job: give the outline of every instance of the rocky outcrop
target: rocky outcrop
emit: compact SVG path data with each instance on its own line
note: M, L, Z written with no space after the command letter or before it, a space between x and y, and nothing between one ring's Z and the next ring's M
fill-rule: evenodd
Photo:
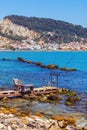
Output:
M59 67L59 66L52 64L50 64L46 67L49 69L58 69Z
M76 71L76 68L71 68L63 67L65 68L60 68L61 70L66 71Z
M2 32L2 33L15 36L18 35L16 36L20 36L25 37L30 39L28 40L32 40L38 37L39 35L39 33L32 30L29 30L26 26L26 28L20 25L14 24L11 20L7 19L4 19L0 24L0 29Z
M55 115L53 116L49 119L48 119L39 113L38 113L35 115L29 115L28 117L28 111L27 114L23 114L23 112L21 115L17 115L18 112L14 109L1 108L0 111L0 130L86 130L87 128L85 127L81 127L81 124L79 128L79 125L77 125L77 122L75 118L71 116L61 115Z

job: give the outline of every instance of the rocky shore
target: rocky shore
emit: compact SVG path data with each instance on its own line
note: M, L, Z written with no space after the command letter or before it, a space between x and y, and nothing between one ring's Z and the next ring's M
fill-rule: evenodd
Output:
M49 110L45 112L41 112L40 109L41 109L39 106L39 111L32 110L32 108L34 104L34 102L37 102L39 105L39 102L45 103L54 104L60 104L60 101L64 101L62 99L64 96L65 102L65 104L67 107L72 106L72 107L76 105L80 99L77 93L73 91L68 90L63 88L61 91L55 94L40 95L34 96L36 95L29 95L27 94L22 97L24 98L14 98L16 99L3 98L0 102L0 130L87 130L87 114L85 114L78 112L71 112L73 111L67 113L61 112L63 113L58 112L58 113L49 114ZM55 112L55 108L53 108L54 110ZM61 108L62 110L62 105Z
M42 115L43 114L38 113L35 115L29 115L31 114L27 112L27 114L24 113L20 111L18 111L14 108L5 108L1 107L0 110L0 130L87 130L87 124L86 126L87 121L84 120L82 123L82 119L84 118L79 117L79 118L67 115L55 115L50 118L47 118Z

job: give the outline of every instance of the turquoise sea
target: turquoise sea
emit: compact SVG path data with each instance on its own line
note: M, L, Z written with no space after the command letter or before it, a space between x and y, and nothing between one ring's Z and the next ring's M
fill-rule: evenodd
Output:
M50 72L55 72L60 73L59 80L59 84L58 82L59 87L63 87L76 90L76 91L83 92L87 92L87 52L79 51L54 51L47 51L49 52L41 51L3 51L5 52L0 52L0 86L9 88L13 87L13 82L12 78L14 77L18 78L25 83L34 83L35 85L35 86L47 85L49 81L49 78ZM41 68L34 65L32 65L25 63L21 63L17 61L18 56L19 57L21 57L27 60L36 61L38 62L39 61L46 65L50 64L54 64L59 66L60 67L65 67L76 68L77 70L78 71L68 72L57 70L50 70ZM1 59L6 58L11 59L11 61L4 61Z
M80 96L81 96L81 100L79 104L77 106L69 107L66 106L61 103L60 105L56 105L45 103L46 104L42 103L35 102L37 103L33 104L31 108L33 111L46 112L46 111L52 114L52 112L56 114L59 112L65 112L76 111L80 112L85 113L87 114L87 53L86 51L82 52L84 51L48 51L49 52L41 51L4 51L0 52L0 87L5 87L9 89L14 87L14 86L12 78L16 77L24 83L27 84L32 83L36 86L34 87L40 87L44 85L48 85L51 72L60 74L58 84L59 87L71 89L76 91L79 92ZM21 57L27 60L29 60L37 62L41 62L46 65L50 64L54 64L59 66L60 67L66 67L75 68L78 70L76 71L70 71L72 72L62 71L58 69L52 70L51 70L39 67L32 64L25 63L21 62L18 62L16 58ZM3 58L12 59L4 61ZM55 77L53 80L55 81ZM23 107L26 108L26 106Z

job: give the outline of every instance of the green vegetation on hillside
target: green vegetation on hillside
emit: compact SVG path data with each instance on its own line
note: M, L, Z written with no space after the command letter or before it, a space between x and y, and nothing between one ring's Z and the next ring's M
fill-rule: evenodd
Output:
M62 43L62 42L64 43L76 41L80 41L80 38L83 37L85 42L85 39L87 39L87 28L83 28L82 26L78 25L74 25L70 23L58 20L54 20L49 18L43 18L31 17L27 17L15 15L12 15L4 17L5 20L6 18L11 20L14 23L18 25L20 25L24 27L28 27L27 28L41 33L41 37L38 39L36 40L39 40L41 38L45 40L45 42L58 43ZM47 33L49 32L53 33L51 34Z

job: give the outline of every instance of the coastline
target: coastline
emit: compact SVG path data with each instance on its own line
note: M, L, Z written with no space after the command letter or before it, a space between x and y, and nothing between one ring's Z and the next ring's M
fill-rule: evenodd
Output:
M21 49L15 50L6 49L8 50L1 50L0 48L0 52L6 52L4 51L9 52L9 51L16 52L22 52L22 51L26 52L24 51L29 52L64 52L62 51L67 52L86 52L87 50L60 50L62 49L56 50L30 50L26 49L20 50Z

